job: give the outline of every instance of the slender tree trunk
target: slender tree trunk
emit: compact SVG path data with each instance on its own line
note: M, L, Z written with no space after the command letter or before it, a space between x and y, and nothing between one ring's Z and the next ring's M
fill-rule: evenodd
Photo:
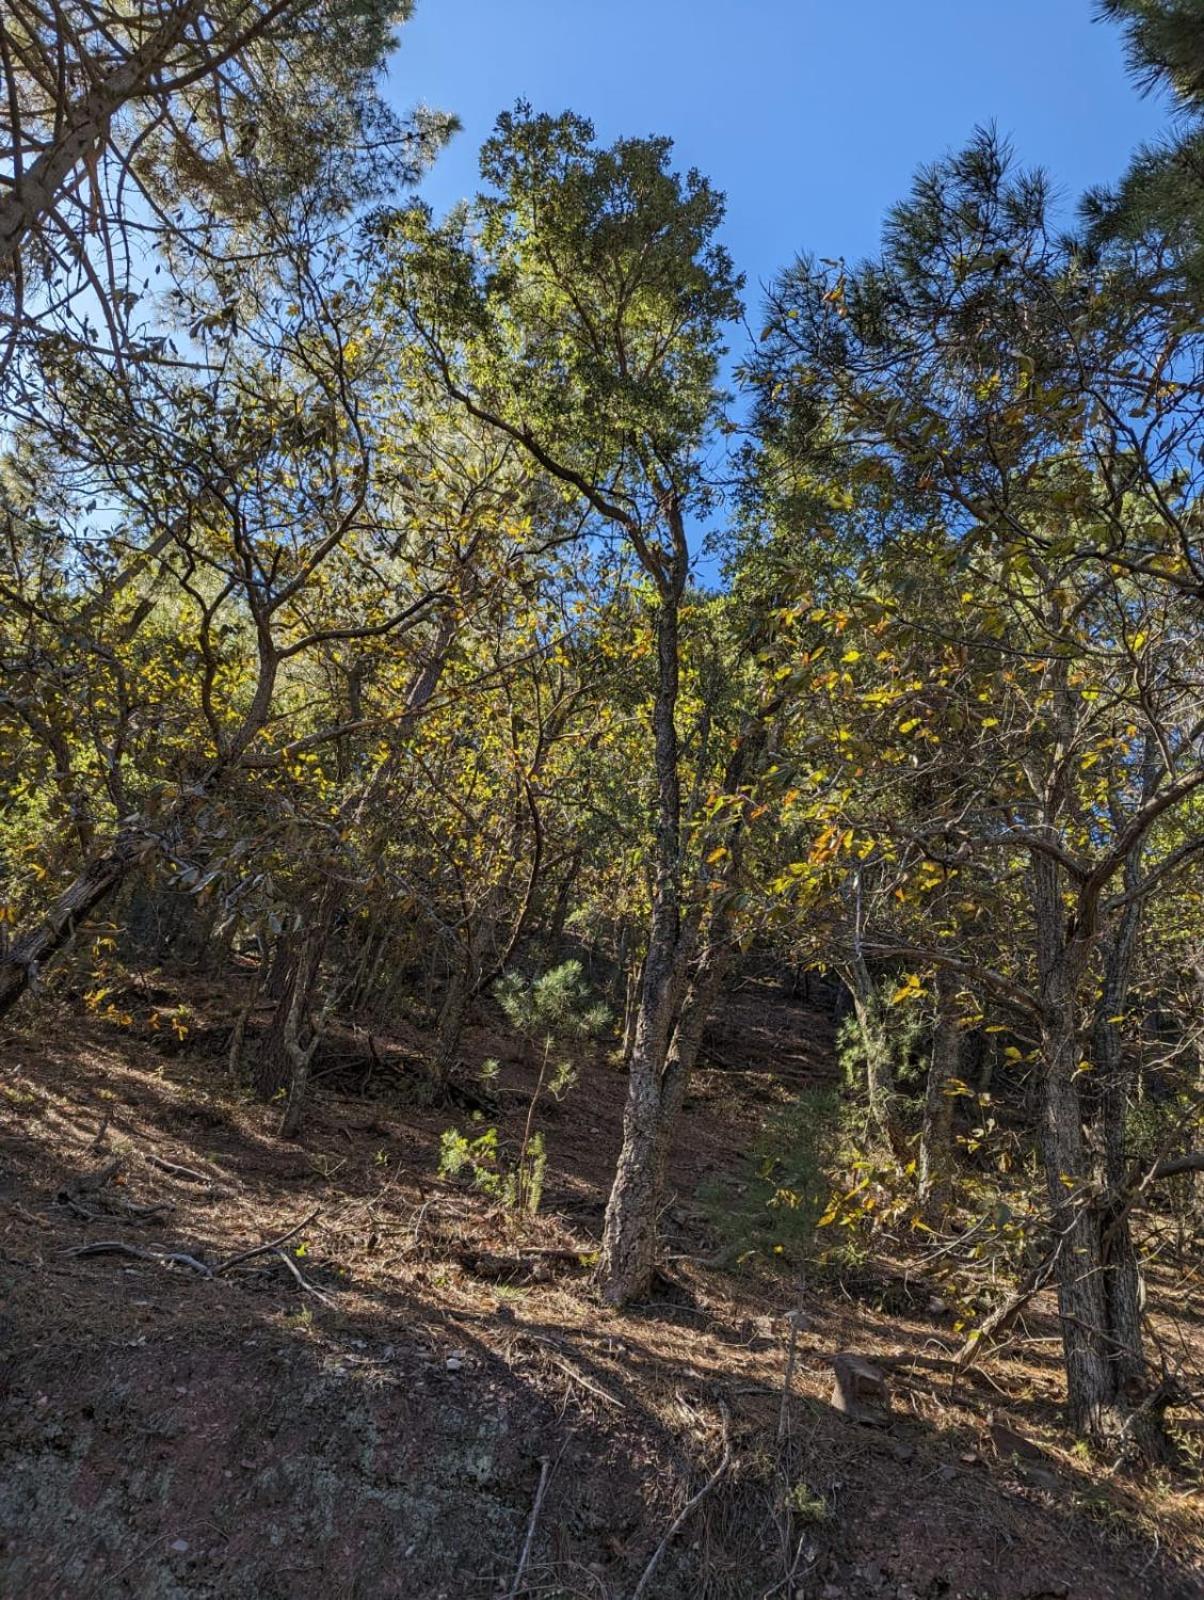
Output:
M950 1203L953 1173L953 1154L952 1141L954 1100L950 1088L959 1071L961 1039L955 1009L958 984L955 975L945 968L938 968L936 978L937 1004L931 1057L927 1078L923 1123L919 1151L919 1199L927 1220L933 1226L942 1221Z
M697 1062L707 1023L719 993L729 961L730 947L727 941L727 919L719 916L717 924L712 926L706 948L686 988L667 1054L662 1089L663 1107L661 1135L657 1150L657 1187L663 1193L674 1128L684 1103L691 1075Z
M866 1064L866 1088L871 1117L879 1132L886 1140L897 1160L906 1160L906 1136L902 1125L901 1106L894 1082L894 1063L880 997L860 950L855 950L849 965L850 982L849 986Z
M468 1012L473 986L471 967L472 961L471 952L464 952L462 960L458 960L452 970L436 1027L434 1046L431 1058L431 1068L435 1089L438 1094L444 1094L459 1061L460 1043Z
M280 1128L280 1136L288 1140L300 1135L308 1089L311 1064L321 1037L321 1024L315 1024L311 1016L311 1008L319 976L322 957L329 933L329 918L324 918L303 934L298 959L297 972L284 1019L283 1042L290 1069L289 1093Z
M642 987L643 964L637 960L633 960L626 974L624 1012L621 1053L624 1068L629 1066L634 1045L635 1028L639 1013L639 999Z
M310 1038L307 1021L313 1012L322 959L341 897L341 885L333 877L328 879L306 926L291 935L286 943L280 993L254 1071L255 1088L264 1099L272 1100L287 1088L294 1127L299 1126L308 1078L308 1060L298 1074L298 1049L317 1042L316 1032Z
M1127 1190L1130 1178L1126 1133L1133 1074L1125 1065L1120 1024L1115 1020L1125 1009L1143 906L1136 898L1126 908L1107 952L1103 986L1097 1003L1092 1037L1090 1087L1094 1092L1093 1132L1098 1187L1103 1197L1097 1211L1103 1265L1106 1324L1118 1401L1127 1409L1126 1442L1130 1451L1148 1463L1164 1461L1171 1455L1161 1405L1152 1402L1155 1393L1144 1351L1143 1313L1144 1289L1137 1250L1133 1239ZM1125 872L1126 889L1133 890L1140 875L1140 862L1134 859Z
M261 960L254 973L247 998L238 1014L228 1047L228 1069L233 1077L239 1077L242 1069L243 1052L247 1028L260 994L263 974L263 965Z
M675 718L679 676L678 591L663 591L657 617L658 678L653 714L657 786L656 867L648 944L632 1049L622 1145L606 1214L598 1272L599 1287L607 1303L621 1305L648 1292L655 1265L656 1223L660 1199L661 1154L667 1134L665 1126L664 1071L674 1020L674 998L680 991L680 786Z

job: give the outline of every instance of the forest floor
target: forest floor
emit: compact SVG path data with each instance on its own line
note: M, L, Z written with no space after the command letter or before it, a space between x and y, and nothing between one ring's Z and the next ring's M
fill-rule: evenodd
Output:
M243 1600L461 1600L512 1595L627 1600L688 1498L728 1464L665 1547L642 1600L1054 1600L1204 1596L1204 1514L1197 1476L1127 1477L1077 1451L1059 1425L1060 1375L1050 1306L1035 1305L1023 1341L955 1380L953 1320L915 1262L887 1249L857 1273L808 1288L783 1445L776 1443L795 1285L714 1268L696 1193L799 1088L835 1078L831 1019L769 985L752 986L725 1003L685 1112L671 1175L666 1273L651 1302L619 1313L599 1305L588 1275L620 1133L625 1079L600 1053L545 1122L549 1164L540 1217L518 1224L485 1195L437 1177L440 1134L466 1114L412 1103L418 1037L377 1032L371 1052L348 1034L342 1053L360 1065L320 1080L302 1140L286 1145L273 1136L278 1114L232 1084L220 1046L226 998L192 983L185 1039L170 1024L180 991L163 981L161 1028L127 1030L46 1005L0 1037L0 1338L5 1352L0 1440L0 1594L22 1600ZM830 1405L833 1354L860 1353L889 1373L893 1406L884 1427L852 1422ZM499 1126L515 1135L534 1081L513 1039L483 1027L470 1038L467 1059L501 1058ZM1204 1344L1204 1302L1174 1303L1176 1337ZM114 1240L148 1254L71 1253ZM211 1269L287 1233L282 1249ZM158 1248L187 1254L198 1266L153 1258Z

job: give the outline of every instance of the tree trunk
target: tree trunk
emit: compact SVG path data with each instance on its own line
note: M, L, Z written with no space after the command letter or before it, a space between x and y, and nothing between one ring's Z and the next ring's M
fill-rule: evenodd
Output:
M1100 1223L1084 1129L1083 1107L1079 1089L1077 982L1084 955L1068 938L1060 868L1047 854L1035 852L1032 863L1042 1015L1043 1097L1042 1144L1046 1181L1055 1238L1064 1240L1058 1256L1058 1295L1069 1420L1074 1432L1104 1446L1122 1433L1124 1419L1118 1403L1117 1375L1109 1339Z
M635 1028L639 1012L639 1001L642 985L642 962L634 959L626 974L621 1053L624 1068L629 1067L632 1051L634 1046Z
M92 84L78 102L66 108L55 131L55 138L16 179L0 207L0 278L17 275L18 254L26 239L55 211L79 166L99 155L114 120L128 104L146 93L155 75L200 7L193 2L169 13L165 23L106 77Z
M730 948L727 942L727 918L718 917L711 929L706 949L687 986L670 1043L663 1076L661 1134L657 1152L657 1188L663 1193L674 1128L684 1103L691 1075L696 1064L708 1020L719 992L728 963Z
M872 977L860 951L855 951L849 965L850 981L849 985L866 1065L866 1087L871 1116L880 1134L884 1137L897 1160L905 1162L907 1153L899 1097L894 1086L894 1064L880 997L875 988Z
M436 1028L434 1047L431 1057L431 1071L436 1092L441 1095L445 1092L459 1061L460 1042L467 1016L473 988L470 966L472 958L470 953L464 953L463 959L458 961L452 970Z
M678 637L679 592L663 591L657 617L658 676L653 716L657 786L656 869L648 943L632 1048L622 1145L606 1213L597 1279L605 1301L619 1306L648 1292L655 1265L655 1241L663 1151L666 1138L665 1068L683 962L680 934L680 788L675 717L679 678Z
M954 1100L950 1090L959 1071L961 1038L957 1023L955 1004L958 987L957 978L946 968L938 968L936 976L937 1005L931 1058L927 1078L924 1113L919 1152L919 1199L926 1219L933 1227L943 1221L950 1202L953 1172L952 1132Z
M237 1078L241 1077L243 1052L246 1032L260 994L263 972L263 964L261 959L254 972L247 997L237 1016L228 1047L228 1069L232 1077Z
M299 1136L308 1088L310 1067L321 1036L321 1028L311 1021L310 1008L320 972L321 960L329 932L329 919L323 918L306 932L302 939L295 978L284 1019L283 1042L290 1068L289 1093L280 1128L280 1137L290 1140Z
M1127 1117L1132 1088L1132 1071L1126 1068L1120 1025L1114 1020L1125 1008L1143 906L1136 898L1126 908L1107 953L1103 986L1097 1003L1092 1038L1090 1088L1094 1095L1093 1133L1098 1187L1104 1197L1097 1210L1103 1268L1106 1324L1118 1400L1127 1408L1126 1446L1148 1464L1167 1460L1171 1452L1164 1425L1164 1405L1159 1404L1145 1355L1142 1316L1144 1292L1140 1263L1132 1234L1128 1189L1130 1178L1126 1141ZM1131 893L1140 875L1140 862L1132 861L1125 872L1126 887Z
M286 1088L289 1092L287 1116L292 1110L292 1124L298 1128L308 1080L308 1059L298 1071L299 1051L317 1044L317 1030L307 1039L307 1021L313 1009L322 959L341 895L337 879L329 879L306 926L282 942L286 944L281 989L254 1073L255 1088L265 1100L276 1099Z
M15 937L0 953L0 1017L11 1009L38 977L41 968L71 942L79 925L103 905L138 867L159 851L160 839L140 829L120 832L110 848L90 862L54 903L38 925Z

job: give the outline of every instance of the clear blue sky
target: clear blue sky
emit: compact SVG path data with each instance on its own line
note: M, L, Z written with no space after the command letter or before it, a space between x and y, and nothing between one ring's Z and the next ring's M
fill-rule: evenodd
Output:
M477 188L476 152L498 113L523 97L540 110L572 109L593 119L602 138L663 132L674 139L680 166L697 166L728 194L727 244L749 281L749 300L755 308L759 285L802 250L855 257L874 248L884 210L903 194L915 167L962 143L976 124L994 119L1026 162L1046 166L1069 203L1085 186L1117 177L1133 147L1166 124L1166 106L1139 97L1125 75L1118 32L1093 20L1090 0L595 0L421 0L391 70L394 97L401 106L421 101L459 114L465 127L424 187L438 211Z

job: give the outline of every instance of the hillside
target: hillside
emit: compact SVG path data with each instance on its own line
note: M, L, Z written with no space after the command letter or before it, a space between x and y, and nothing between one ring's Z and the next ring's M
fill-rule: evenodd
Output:
M1204 1514L1190 1478L1129 1478L1069 1447L1051 1307L1038 1301L1012 1344L955 1380L951 1364L960 1342L921 1256L881 1243L859 1268L823 1273L807 1286L783 1443L777 1440L795 1285L764 1270L717 1268L699 1183L726 1170L767 1112L835 1074L831 1016L762 978L720 1006L685 1110L671 1170L665 1263L652 1300L618 1312L601 1306L588 1274L620 1134L625 1077L598 1054L546 1121L548 1166L540 1215L520 1222L484 1194L437 1176L440 1134L465 1112L416 1104L415 1037L337 1035L327 1044L310 1119L299 1143L276 1138L277 1115L232 1083L220 1048L223 993L183 980L162 990L174 1006L185 995L193 1023L187 1038L119 1029L46 1005L0 1039L0 1328L6 1353L0 1447L0 1592L27 1600L244 1600L467 1600L473 1596L789 1600L1181 1600L1204 1593ZM469 1057L502 1059L491 1094L503 1134L517 1137L533 1078L515 1043L490 1014L469 1032ZM889 1377L891 1413L871 1427L831 1406L834 1354L864 1355ZM1174 1304L1176 1336L1204 1346L1197 1299ZM641 1590L640 1578L686 1502L708 1485ZM1150 1289L1154 1310L1171 1283L1156 1271Z

